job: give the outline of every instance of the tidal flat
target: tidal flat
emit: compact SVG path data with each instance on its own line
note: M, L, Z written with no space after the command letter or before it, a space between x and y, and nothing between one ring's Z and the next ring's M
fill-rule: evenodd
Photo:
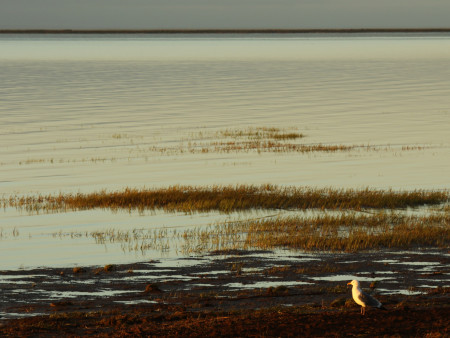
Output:
M448 136L450 75L449 35L390 35L386 33L374 36L325 35L197 36L34 35L1 34L0 90L2 94L0 144L0 282L1 288L0 335L44 335L55 329L70 335L123 335L128 334L247 335L257 328L262 335L336 333L345 324L351 334L448 336L449 239L450 140ZM368 318L361 318L345 284L355 278L389 308L387 312L370 311Z
M107 219L124 217L128 231L118 224L102 231L90 222L81 231L80 224L56 232L37 235L39 243L43 239L64 242L68 255L62 255L61 267L37 267L1 270L0 275L4 308L1 313L3 319L50 316L49 327L57 326L61 313L66 321L83 313L94 319L100 317L115 318L117 312L137 311L132 317L142 312L179 313L184 319L192 313L202 316L220 312L231 318L239 317L243 309L274 312L295 310L319 317L339 314L345 317L355 315L346 282L356 278L366 286L366 290L378 298L395 313L416 307L423 311L438 311L438 319L445 311L449 293L450 233L447 191L413 191L334 189L264 186L222 186L206 187L176 186L167 188L79 194L11 197L2 201L4 212L34 218L56 216L56 220L88 212L88 220L92 223L92 215L106 213ZM176 219L180 224L169 227L143 228L130 227L130 219L151 220ZM65 260L74 256L67 248L74 247L91 245L103 248L105 255L96 257L90 252L77 254L78 260L70 268ZM20 320L1 326L4 331L42 333L38 324L21 324ZM10 235L2 230L0 241L32 243L36 235L21 238L22 229L14 227ZM444 333L448 324L443 318L436 330ZM119 263L112 263L119 247L123 255ZM109 260L105 266L93 264L95 260ZM76 325L71 332L88 333ZM124 258L135 263L122 264ZM400 318L401 326L409 325ZM138 328L149 327L141 323Z
M154 334L169 335L250 335L250 328L273 336L276 332L288 335L318 335L326 331L329 336L342 334L341 327L345 324L347 334L391 335L395 334L424 335L432 333L446 336L448 332L449 254L438 250L365 252L357 255L345 253L283 254L267 251L235 250L211 253L194 259L179 258L171 261L158 260L122 265L56 269L52 268L16 271L1 271L0 280L4 304L9 304L1 311L0 332L4 335L42 336L55 331L69 335L113 336ZM360 280L365 291L369 292L383 303L387 311L372 309L363 317L351 297L347 282L355 278Z

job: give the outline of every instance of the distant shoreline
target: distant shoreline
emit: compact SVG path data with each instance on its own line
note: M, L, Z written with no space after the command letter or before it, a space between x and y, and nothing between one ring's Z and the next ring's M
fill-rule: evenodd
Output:
M4 29L0 30L0 34L318 34L322 33L333 34L345 34L368 33L450 33L450 28L384 28L363 28L359 29L158 29L140 30L96 29L14 29Z

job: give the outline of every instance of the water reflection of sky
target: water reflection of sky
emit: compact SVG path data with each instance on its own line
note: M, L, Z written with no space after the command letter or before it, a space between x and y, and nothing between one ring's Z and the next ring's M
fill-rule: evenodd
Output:
M225 184L274 184L304 186L397 189L450 189L450 143L448 128L450 121L450 39L449 35L333 36L263 36L258 38L229 36L215 37L52 36L0 35L0 127L0 189L2 196L121 189L125 187L149 187L181 184L202 185ZM72 212L57 214L26 215L7 210L0 213L0 254L7 259L0 268L27 266L85 264L89 261L104 264L143 259L139 252L125 253L118 243L97 244L90 238L65 235L113 228L123 230L205 226L213 222L226 220L228 216L217 214L153 214L141 215L103 211ZM159 153L151 147L179 148L198 138L200 132L213 142L217 131L256 126L294 127L307 136L300 141L309 144L366 144L393 148L388 150L329 153L260 153L256 152L192 154L188 152ZM400 149L424 145L424 149L405 151Z
M145 60L291 60L375 59L393 59L404 58L407 54L409 58L434 58L438 59L450 57L450 36L446 34L419 34L401 35L397 34L387 35L323 35L317 34L303 35L243 35L206 35L202 36L182 35L69 35L0 35L0 45L2 52L0 59L7 60Z

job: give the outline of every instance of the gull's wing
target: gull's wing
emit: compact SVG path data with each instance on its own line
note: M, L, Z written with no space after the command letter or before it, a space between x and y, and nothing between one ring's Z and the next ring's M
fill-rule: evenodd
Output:
M363 291L360 292L359 298L366 306L377 307L381 307L382 304L376 299Z

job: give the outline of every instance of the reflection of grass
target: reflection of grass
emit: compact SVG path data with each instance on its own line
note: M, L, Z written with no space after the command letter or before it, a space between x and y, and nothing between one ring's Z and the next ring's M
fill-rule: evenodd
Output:
M167 156L211 154L260 154L275 153L279 154L296 153L300 154L313 153L362 152L377 152L381 151L398 153L409 151L422 151L431 147L430 145L380 145L358 144L329 143L313 142L304 143L303 140L306 136L295 127L282 128L270 127L249 127L247 128L231 128L212 131L208 129L202 129L188 133L165 142L161 142L141 136L135 135L131 136L124 133L116 133L109 135L107 139L96 145L100 148L104 147L109 148L119 149L123 152L118 156L116 152L113 156L85 156L77 158L52 158L42 157L30 158L18 161L18 165L30 165L47 164L56 165L80 163L87 163L98 164L119 161L144 159L148 161L149 156L155 155L162 156ZM80 149L85 148L80 145Z
M421 216L407 216L395 213L380 212L376 214L361 215L357 213L343 214L335 216L324 214L313 217L289 217L273 219L265 219L223 223L180 231L165 229L156 229L124 231L117 230L95 231L88 233L71 233L61 235L76 238L83 236L94 238L97 244L120 244L124 252L140 252L144 254L148 250L169 251L175 244L175 251L185 254L213 252L233 252L232 250L287 248L296 250L317 251L347 251L352 252L364 250L387 248L400 249L411 249L421 247L449 248L450 244L450 214L444 214ZM277 267L264 271L268 274L279 274L290 269L290 267ZM333 271L333 266L318 265L320 271ZM231 270L241 273L237 264ZM307 273L300 270L296 273Z
M306 218L296 217L242 222L234 224L220 224L213 228L195 231L191 230L185 232L186 246L189 252L234 249L246 249L250 248L269 249L280 247L303 250L352 251L386 248L394 248L401 249L423 247L450 247L450 215L433 215L420 217L414 216L406 216L395 214L380 213L375 215L358 215L354 214L337 216L322 215L314 218Z
M253 222L249 225L246 246L262 248L284 247L308 250L325 250L354 251L367 249L390 248L407 248L424 246L439 247L449 246L450 240L450 215L445 216L409 217L396 215L380 214L372 216L355 216L321 217L311 220L288 219L272 220L266 220L258 222Z
M94 208L127 209L136 209L140 210L161 208L167 211L183 211L188 212L218 210L224 212L229 212L237 210L262 209L307 209L311 208L330 209L342 209L387 208L392 209L418 206L427 204L434 205L446 202L449 197L449 193L445 191L424 191L420 190L412 191L375 190L365 189L358 190L346 189L291 187L281 187L270 185L256 186L242 185L240 186L213 186L209 187L175 186L167 188L153 189L126 189L122 191L110 192L103 191L86 194L66 194L42 196L12 197L2 200L3 204L32 211L63 211L67 209L90 209Z
M293 141L304 138L304 134L297 132L296 128L283 129L272 127L251 127L243 129L228 129L220 130L214 133L202 131L191 135L186 144L180 144L178 148L173 148L155 147L151 150L161 153L189 153L193 154L206 153L222 153L275 152L279 153L296 152L304 153L311 152L327 152L348 151L357 148L365 148L370 149L373 147L352 145L301 144L297 143L290 143L287 141Z
M246 129L227 129L219 131L216 135L216 137L240 138L255 139L265 139L286 140L290 140L302 138L304 137L304 135L295 131L296 130L290 130L271 127L262 127L252 128L250 127Z
M286 128L282 129L273 127L251 127L243 129L228 129L220 130L214 133L201 131L197 133L192 133L187 141L187 145L181 144L176 148L154 147L150 149L161 154L168 153L174 154L179 153L189 153L193 154L208 153L242 153L255 152L260 153L267 152L284 153L295 152L300 153L323 152L338 152L356 150L376 151L383 150L394 150L389 146L377 146L350 144L329 144L315 143L311 144L293 143L291 142L304 138L304 134L298 132L296 128ZM424 149L420 147L405 147L401 150L419 150Z
M261 141L257 140L253 141L238 142L234 141L224 142L216 142L212 143L210 148L201 148L203 153L208 152L224 153L237 152L247 152L251 151L284 153L289 152L307 153L312 152L330 152L347 151L359 148L364 148L368 149L371 147L352 145L333 145L315 144L311 145L299 144L285 143L274 141Z
M12 230L11 235L14 239L15 238L19 237L20 234L18 229L16 228L18 227L14 227ZM9 237L9 236L5 231L4 233L3 228L0 228L0 240L4 239L8 239ZM31 239L31 234L30 237Z
M102 230L79 232L64 232L60 231L52 234L54 238L69 238L73 239L86 238L92 238L96 244L104 245L113 244L120 244L121 248L123 252L141 252L143 253L150 250L163 252L168 250L170 246L170 240L177 239L179 236L175 230L169 233L168 229L140 229L128 230L106 229L107 230ZM110 271L115 267L112 265L107 265L104 267L98 271Z

